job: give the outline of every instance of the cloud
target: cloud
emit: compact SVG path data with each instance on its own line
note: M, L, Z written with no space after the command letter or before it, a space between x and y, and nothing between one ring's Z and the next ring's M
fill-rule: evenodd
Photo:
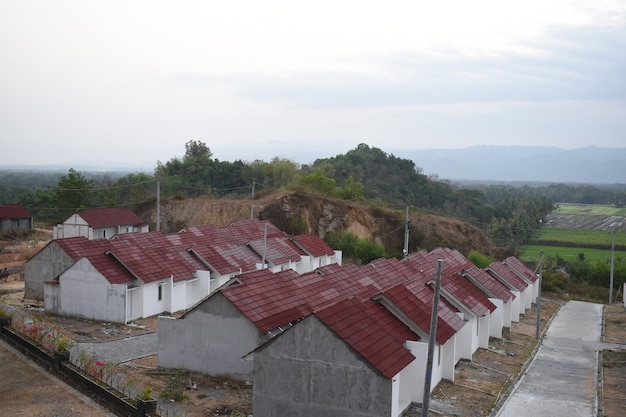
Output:
M437 55L418 53L391 54L380 58L381 74L362 74L346 72L293 72L278 74L249 74L226 77L221 81L231 83L243 97L254 100L283 102L289 105L317 109L334 109L476 102L566 100L626 100L626 53L626 27L587 27L555 30L544 39L527 44L528 53L512 52L483 57L469 56L450 50Z

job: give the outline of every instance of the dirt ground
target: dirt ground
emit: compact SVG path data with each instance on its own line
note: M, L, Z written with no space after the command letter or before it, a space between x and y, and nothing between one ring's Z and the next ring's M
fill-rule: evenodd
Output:
M434 389L431 401L431 415L467 417L489 416L505 397L509 388L525 365L536 346L536 311L532 309L522 316L519 323L514 323L510 330L505 330L503 339L491 339L489 349L479 349L471 362L462 362L457 366L454 383L443 381ZM201 417L222 415L235 416L247 416L252 414L252 383L158 368L156 355L118 365L118 372L135 386L154 389L155 396L169 396L170 400L162 401L158 411L163 416ZM125 326L44 314L40 301L23 300L23 279L19 274L0 280L0 304L8 304L30 315L52 323L77 342L105 341L157 330L157 319L153 318L138 321L136 326ZM9 398L15 402L13 416L102 415L91 411L82 413L79 408L84 402L79 395L76 405L66 398L65 390L53 389L46 398L58 404L67 404L66 414L41 406L42 410L37 410L38 403L30 401L35 394L25 389L38 384L24 384L24 388L14 389L15 384L9 382L17 375L29 375L25 378L42 379L30 365L18 371L4 365L5 361L16 362L6 358L7 353L0 349L0 401ZM624 396L626 355L621 352L609 352L604 360L604 380L601 403L606 417L626 415L626 400ZM48 242L44 239L24 243L1 241L0 265L20 266L30 256ZM605 342L626 343L626 311L622 303L606 308L605 329ZM563 301L547 297L542 299L541 326L542 332ZM419 410L407 410L405 417L421 416Z
M617 348L615 349L605 350L602 355L602 367L599 369L602 374L601 394L599 417L620 417L626 415L626 350ZM623 303L619 302L605 308L604 333L604 342L619 344L626 348L626 309Z

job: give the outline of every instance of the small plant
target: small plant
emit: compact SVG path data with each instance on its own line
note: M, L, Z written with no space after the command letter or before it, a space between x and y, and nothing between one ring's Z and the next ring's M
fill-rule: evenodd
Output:
M153 392L152 388L148 387L149 388L145 388L142 393L140 398L145 401L151 400L152 398L152 392Z
M73 344L71 340L69 339L64 335L58 335L56 338L56 350L60 352L65 352L69 350Z
M160 397L164 399L171 399L175 401L181 401L187 398L181 389L181 379L184 374L184 371L177 371L175 375L170 375L167 379L163 390L160 394Z

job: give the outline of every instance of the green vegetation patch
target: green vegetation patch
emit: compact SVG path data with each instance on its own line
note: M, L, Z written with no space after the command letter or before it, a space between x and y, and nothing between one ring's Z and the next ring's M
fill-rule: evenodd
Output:
M533 239L533 243L540 243L544 242L548 244L561 243L580 245L582 247L590 245L596 246L605 245L610 248L611 244L611 233L606 231L600 230L568 229L554 228L542 228L538 233L537 237ZM626 233L620 232L615 232L615 246L626 246Z
M617 208L613 205L588 204L566 203L556 203L557 210L556 208L553 213L562 214L570 214L593 215L605 215L609 216L618 215L626 215L626 210L622 208Z
M538 262L540 255L540 250L543 250L544 256L548 256L556 259L557 255L567 261L572 261L576 259L580 253L584 253L586 259L592 262L599 261L608 261L611 256L611 250L594 249L575 247L540 245L525 245L520 248L520 259L524 261L531 261ZM620 257L626 258L626 251L619 251L615 250L615 257L616 259Z

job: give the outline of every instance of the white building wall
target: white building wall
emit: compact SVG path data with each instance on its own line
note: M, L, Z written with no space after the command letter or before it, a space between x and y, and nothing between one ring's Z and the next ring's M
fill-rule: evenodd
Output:
M491 316L489 312L484 316L478 318L478 328L479 332L478 339L478 347L480 348L489 349L490 327Z
M519 322L520 315L525 312L524 308L524 304L522 301L522 295L519 291L511 290L511 293L515 296L512 302L511 311L511 322Z
M58 299L59 313L66 315L78 316L96 320L102 320L125 323L125 307L126 285L117 285L109 283L91 264L87 259L83 258L62 274L59 279L59 294Z
M502 330L504 326L504 303L502 300L495 298L489 298L490 301L496 306L495 310L491 312L489 327L489 336L500 339L502 338Z
M475 328L471 322L466 322L465 326L462 327L460 331L456 333L456 353L455 364L462 359L471 360L473 352L473 340L475 332Z
M127 288L126 295L126 323L133 321L142 317L143 309L143 296L142 287Z
M532 308L533 304L533 288L530 284L522 293L524 302L524 306L522 311L520 311L520 314L526 314L526 310L530 310Z
M442 378L450 381L454 382L456 361L457 337L458 336L454 335L441 347L441 366Z
M171 282L171 278L168 278L148 283L145 283L141 286L142 290L143 308L142 317L148 317L162 313L169 310L168 309L171 305L172 299ZM161 298L159 301L159 287L162 287L161 292Z

